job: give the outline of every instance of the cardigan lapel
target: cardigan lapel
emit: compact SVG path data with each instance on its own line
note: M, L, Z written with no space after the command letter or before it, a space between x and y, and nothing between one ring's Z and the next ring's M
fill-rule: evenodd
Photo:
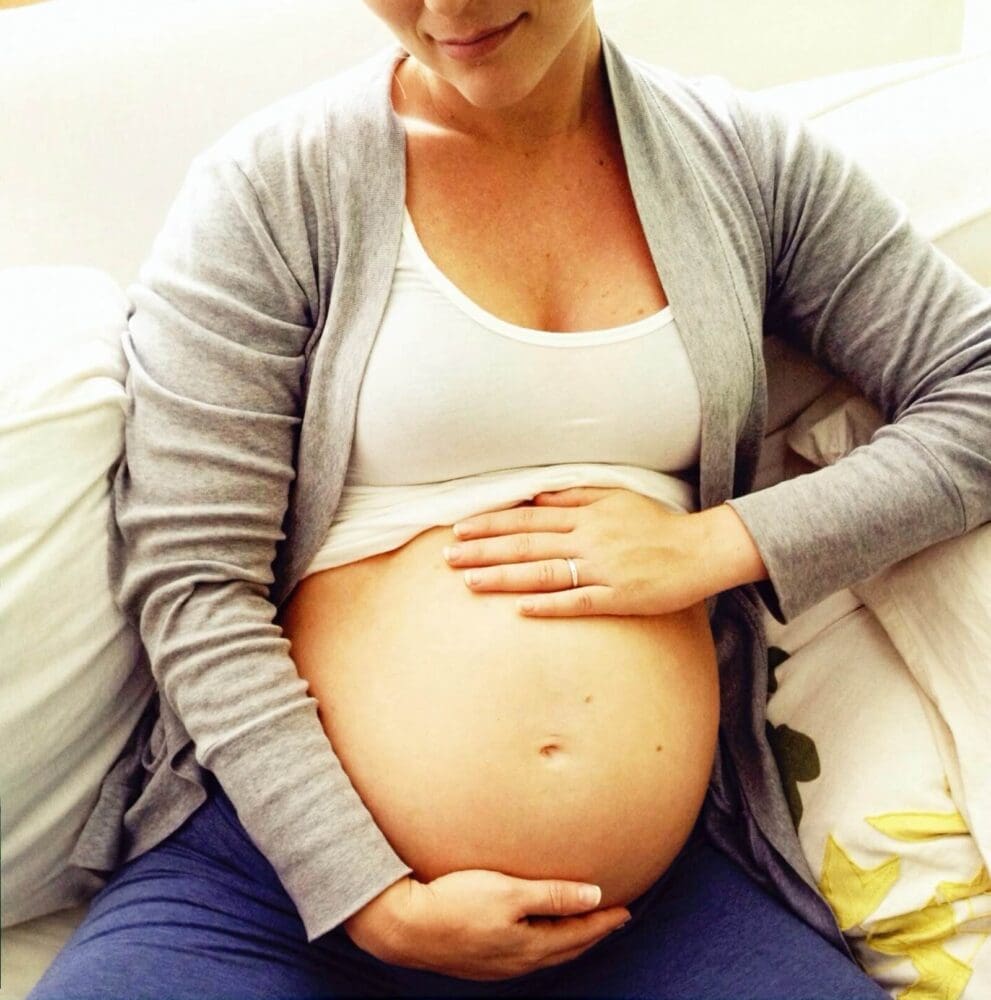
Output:
M741 277L742 289L734 281L731 264L752 278L760 275L759 235L748 229L750 219L718 208L727 187L738 184L721 147L712 148L711 131L694 127L692 108L683 109L684 92L655 85L664 71L650 71L650 80L604 37L604 49L632 189L655 264L669 298L698 381L702 407L699 503L705 509L751 488L764 428L766 409L766 378L762 355L763 302L754 281ZM728 822L737 837L741 816L726 804L726 779L722 772L731 762L744 781L732 780L744 804L743 822L754 858L770 857L770 843L812 890L816 884L784 811L779 775L764 738L762 710L754 711L766 693L766 641L753 586L729 590L721 618L714 618L719 594L708 597L705 604L713 621L720 671L722 731L728 733L729 759L717 759L715 824ZM702 181L691 166L695 158L714 167ZM822 926L829 930L832 920L824 905L819 907ZM833 940L844 946L838 930ZM748 827L751 819L761 834ZM778 863L764 861L767 870ZM741 191L739 204L748 204Z
M692 165L691 143L698 140L678 121L673 107L666 109L667 95L656 90L606 35L601 34L606 65L633 197L655 265L673 311L699 388L702 416L699 501L701 509L718 504L733 495L735 449L755 392L755 365L747 321L739 301L717 228Z
M402 47L395 45L377 53L349 73L346 85L335 87L328 101L327 118L333 118L333 105L338 101L345 105L346 135L329 137L328 159L333 180L331 192L336 234L336 265L331 276L332 287L321 291L324 317L320 336L311 351L304 380L305 407L297 456L297 478L291 485L286 543L277 554L272 599L277 606L289 596L328 533L343 490L354 436L358 397L364 373L387 304L400 245L405 199L405 132L391 105L391 80Z

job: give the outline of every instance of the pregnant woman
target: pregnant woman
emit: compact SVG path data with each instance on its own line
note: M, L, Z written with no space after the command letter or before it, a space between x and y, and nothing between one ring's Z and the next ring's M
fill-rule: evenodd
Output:
M31 998L441 996L884 997L856 966L804 863L765 737L766 656L758 602L783 621L874 570L991 518L991 469L985 444L991 377L988 295L914 231L899 206L838 150L717 78L690 79L628 58L599 29L589 0L368 0L399 43L356 67L249 117L196 159L130 296L127 448L115 480L114 574L120 602L139 627L160 694L111 774L72 860L109 877L86 917ZM753 491L766 410L763 332L779 332L861 387L890 420L870 444L829 469Z

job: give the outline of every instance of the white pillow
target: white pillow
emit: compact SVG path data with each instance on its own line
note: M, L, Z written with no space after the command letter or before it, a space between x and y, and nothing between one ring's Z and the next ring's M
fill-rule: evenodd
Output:
M849 590L840 591L769 636L772 689L768 705L768 729L805 857L864 971L895 997L983 1000L991 995L991 880L947 772L954 757L945 724L931 706L877 619Z
M952 751L947 754L948 778L986 864L991 868L991 744L987 737L987 724L991 717L991 524L985 524L963 535L933 545L853 586L850 591L873 612L909 669L932 711L945 721ZM787 444L814 467L830 464L869 441L884 419L872 404L845 386L837 385L813 403L788 429Z
M987 866L991 870L991 741L987 732L991 717L991 524L985 524L962 536L946 540L888 568L851 588L878 618L934 709L947 723L953 751L946 756L956 763L948 775Z
M106 567L111 476L122 449L126 366L120 340L130 305L112 278L92 268L34 268L0 269L0 466L4 474L0 497L0 743L0 788L3 794L1 832L2 927L84 901L100 886L84 871L65 863L96 800L101 780L124 746L153 691L153 679L139 660L140 640L112 601Z
M896 996L939 996L947 1000L980 1000L991 995L991 948L985 945L991 926L991 785L991 746L987 739L987 720L991 718L991 528L991 523L922 551L827 599L784 626L765 613L772 681L768 710L769 731L806 858L864 969ZM869 441L883 421L878 410L848 385L836 384L785 429L787 444L813 467L832 463Z

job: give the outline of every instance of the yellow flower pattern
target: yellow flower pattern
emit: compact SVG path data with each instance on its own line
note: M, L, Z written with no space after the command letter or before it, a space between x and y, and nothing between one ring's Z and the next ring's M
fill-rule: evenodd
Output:
M918 911L876 921L867 929L866 945L877 953L909 959L917 972L917 981L897 994L898 1000L960 1000L973 971L971 965L942 947L950 939L962 934L976 934L981 944L991 932L991 900L974 906L975 898L991 892L991 878L986 867L982 866L970 883L941 882L927 905ZM859 866L831 834L826 841L820 884L821 891L830 904L842 931L864 926L870 914L876 911L899 878L900 858L895 854L873 868ZM967 824L959 813L904 812L867 817L866 822L894 841L911 842L967 834Z
M924 812L910 812L885 814L866 818L866 822L890 838L902 841L929 841L943 836L964 835L969 833L965 820L958 812L946 813Z
M859 866L843 849L832 835L827 840L820 884L820 889L832 906L841 930L846 931L860 924L876 910L897 880L900 872L900 858L894 856L872 869Z

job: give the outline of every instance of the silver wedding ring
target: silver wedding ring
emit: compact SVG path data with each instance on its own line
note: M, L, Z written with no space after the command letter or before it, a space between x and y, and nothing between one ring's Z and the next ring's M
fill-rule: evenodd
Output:
M572 583L572 588L578 587L578 573L576 564L573 558L569 557L564 557L570 571Z

